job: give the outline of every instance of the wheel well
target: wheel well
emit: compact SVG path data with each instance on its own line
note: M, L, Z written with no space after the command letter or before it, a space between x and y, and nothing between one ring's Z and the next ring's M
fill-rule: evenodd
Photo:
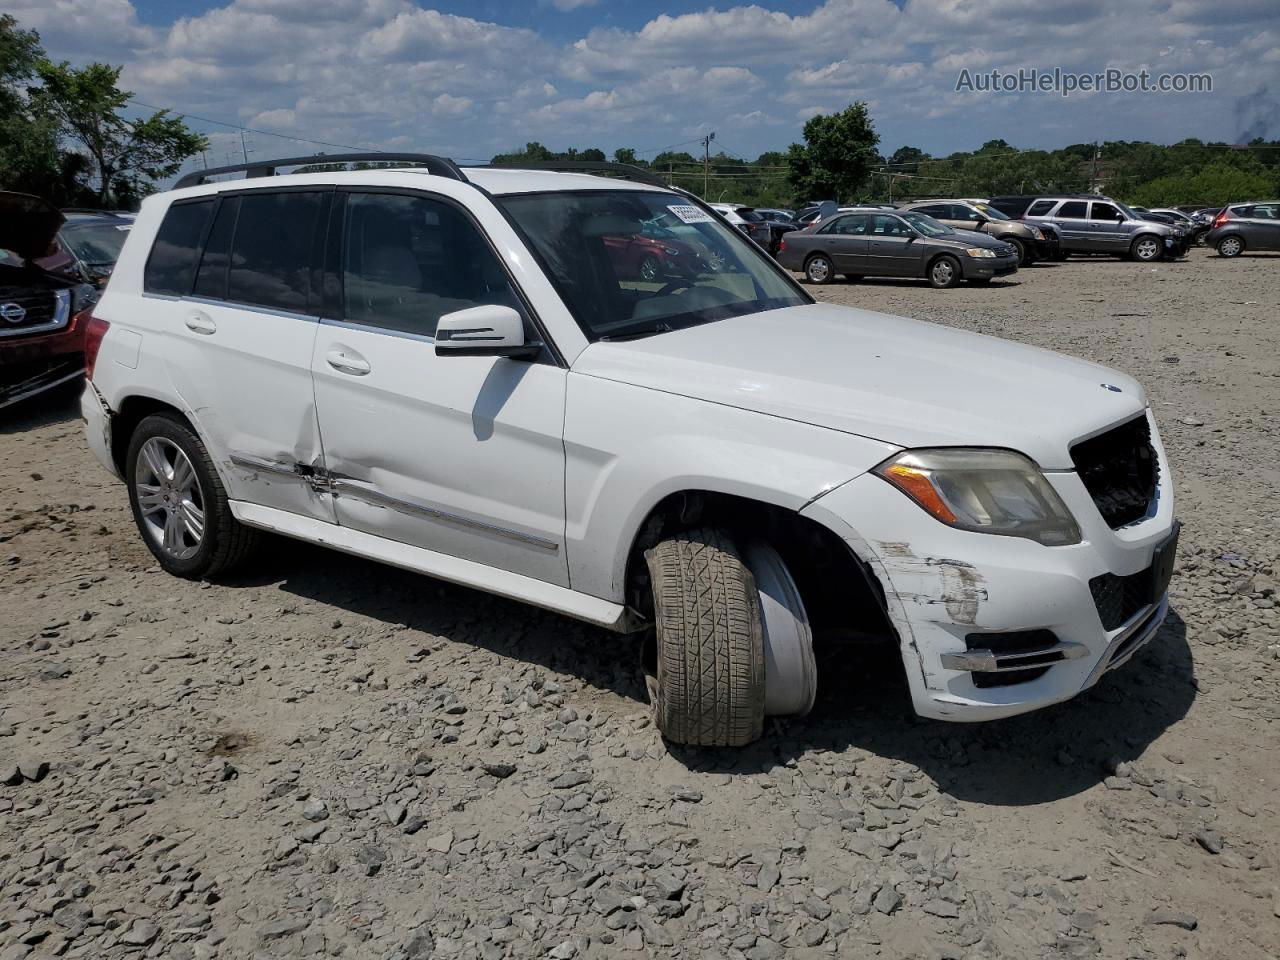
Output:
M925 274L927 275L937 261L945 257L952 259L959 265L960 263L959 258L953 254L945 251L940 251L929 258L925 266Z
M141 421L152 414L163 412L175 413L185 421L186 417L173 405L149 397L133 396L125 399L111 418L111 457L122 476L127 468L125 462L133 432Z
M789 509L746 498L709 491L682 491L665 498L648 513L631 546L626 569L626 594L629 605L650 619L653 613L645 551L678 531L708 526L724 529L739 543L756 538L764 539L779 552L796 582L817 637L849 639L893 639L895 635L887 615L883 588L872 571L837 534L820 524Z

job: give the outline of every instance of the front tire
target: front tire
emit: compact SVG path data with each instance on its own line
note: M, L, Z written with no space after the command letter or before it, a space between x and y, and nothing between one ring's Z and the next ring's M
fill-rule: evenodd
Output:
M956 286L962 277L960 264L955 258L949 255L939 256L930 266L928 276L930 282L933 287L939 289L947 289Z
M176 415L161 413L143 418L132 435L126 459L126 480L132 512L142 538L163 569L173 575L189 579L211 578L229 572L247 560L259 540L257 532L240 524L232 515L224 489L204 445L185 420Z
M1244 243L1242 238L1233 235L1222 238L1218 243L1216 249L1219 256L1226 258L1233 258L1240 255L1244 250Z
M1135 239L1130 248L1129 254L1130 258L1138 262L1153 262L1159 259L1162 253L1162 246L1159 238L1149 235L1143 235Z
M1014 248L1017 254L1019 266L1029 266L1033 261L1024 242L1017 238L1009 238L1004 241Z
M761 607L756 581L729 536L723 530L708 528L679 533L659 543L645 554L652 584L656 648L656 687L652 690L656 723L663 736L676 743L707 746L742 746L757 740L762 733L765 705L765 658Z
M819 285L825 285L833 282L836 274L833 262L824 254L815 254L805 264L805 277L811 283Z

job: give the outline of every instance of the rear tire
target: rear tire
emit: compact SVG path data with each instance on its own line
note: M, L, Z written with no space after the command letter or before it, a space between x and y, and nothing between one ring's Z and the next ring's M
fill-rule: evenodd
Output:
M765 661L761 607L755 580L729 536L722 530L709 528L678 533L645 553L652 584L656 650L656 685L652 692L656 723L663 736L676 743L707 746L741 746L757 740L762 733L765 707Z
M204 445L186 421L176 414L160 413L143 418L132 434L126 458L125 476L132 512L142 538L163 569L173 575L189 579L211 578L231 572L249 558L261 538L257 531L240 524L231 513L226 493ZM175 525L170 538L165 533L171 514ZM176 510L169 510L169 501L183 501ZM170 474L168 483L161 474Z
M815 254L806 261L804 270L806 278L810 283L821 285L830 284L837 277L833 262L824 254Z
M1222 238L1217 244L1216 250L1219 256L1226 258L1232 258L1238 256L1244 251L1245 247L1243 239L1237 236L1232 235Z

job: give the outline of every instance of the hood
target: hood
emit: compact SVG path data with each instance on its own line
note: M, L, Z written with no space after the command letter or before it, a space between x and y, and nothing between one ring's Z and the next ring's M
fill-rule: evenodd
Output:
M929 323L829 304L811 304L743 316L632 341L592 343L573 363L574 372L839 430L904 447L981 446L1010 448L1029 455L1044 469L1073 469L1068 449L1073 442L1141 412L1147 404L1143 390L1132 378L1092 363L1032 347Z
M10 192L0 192L0 248L12 251L26 261L38 259L49 255L56 236L65 219L58 209L46 201L32 195Z
M930 242L952 242L964 247L977 247L1001 251L1008 246L1003 240L980 231L959 228L955 228L952 235L944 235L925 238Z

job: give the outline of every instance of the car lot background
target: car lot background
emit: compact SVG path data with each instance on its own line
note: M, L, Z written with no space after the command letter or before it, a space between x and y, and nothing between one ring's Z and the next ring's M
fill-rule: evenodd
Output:
M90 459L70 394L35 402L0 420L0 782L0 845L0 956L418 956L957 957L1274 957L1279 950L1280 617L1277 607L1280 363L1274 348L1278 256L1223 260L1194 249L1186 262L1147 264L1092 259L1032 267L989 287L934 291L923 281L865 281L813 289L820 299L933 320L1087 357L1129 371L1147 385L1175 470L1183 529L1171 617L1152 646L1086 696L1028 717L973 727L918 721L900 684L881 680L893 662L856 651L824 659L819 704L808 720L769 724L766 739L745 751L665 750L648 720L634 652L627 641L517 604L299 544L279 543L250 576L222 585L188 583L161 574L135 532L122 489Z

